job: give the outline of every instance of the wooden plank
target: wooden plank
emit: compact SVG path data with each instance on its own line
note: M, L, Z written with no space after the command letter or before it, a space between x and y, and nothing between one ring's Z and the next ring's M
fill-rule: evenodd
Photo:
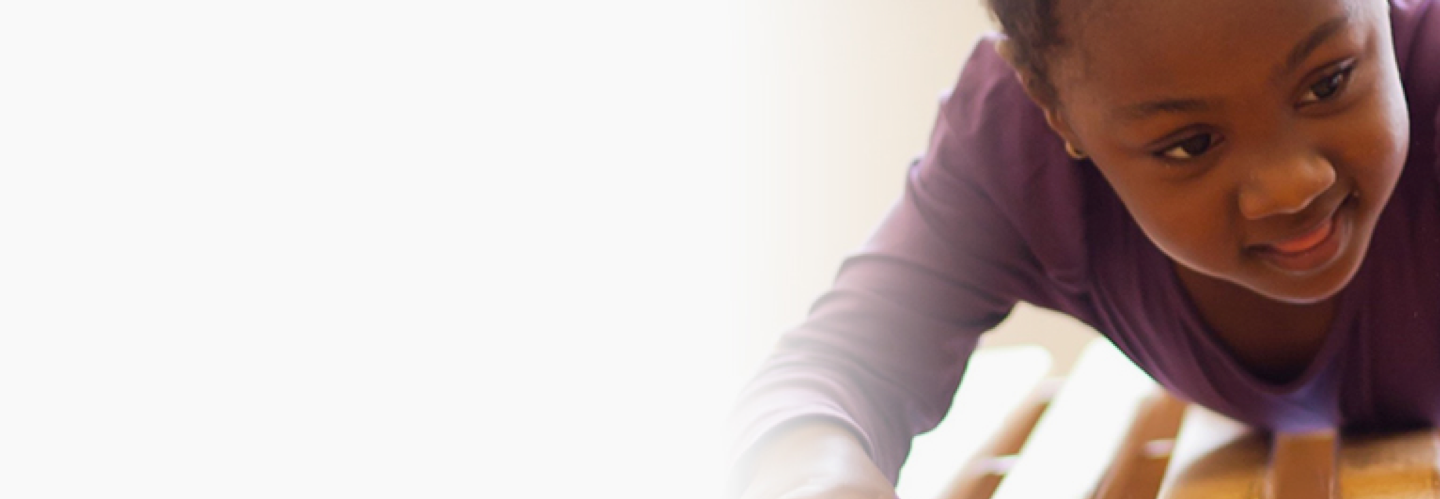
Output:
M1337 448L1339 444L1336 431L1328 429L1302 433L1280 433L1273 436L1266 478L1266 497L1276 499L1335 499L1337 492Z
M939 495L939 499L991 499L1006 473L1012 468L1018 455L1034 428L1063 383L1063 378L1049 378L1033 390L1028 399L1011 413L1004 426L956 475L947 489Z
M956 466L979 454L989 453L987 441L991 436L1012 431L1005 428L1009 417L1028 404L1027 393L1034 393L1051 368L1051 357L1044 348L1037 346L1011 346L978 350L970 359L964 382L955 395L951 411L936 429L916 437L909 457L901 472L897 487L898 496L910 499L932 499L945 497L956 484ZM961 476L974 471L961 470Z
M1162 390L1155 393L1144 401L1137 420L1126 437L1119 454L1107 474L1096 495L1096 499L1115 499L1152 498L1156 497L1169 462L1172 449L1188 404Z
M1433 429L1428 429L1381 435L1346 436L1341 447L1339 459L1339 485L1341 498L1392 499L1440 499L1440 441Z
M1417 430L1398 433L1336 436L1333 431L1324 430L1306 434L1282 434L1271 437L1200 407L1193 407L1187 412L1159 498L1167 499L1234 498L1277 499L1337 497L1343 499L1440 499L1440 442L1434 430Z
M1136 367L1105 339L1093 341L1086 347L1069 378L1039 422L1012 469L1002 481L994 496L998 499L1088 499L1095 492L1120 449L1147 396L1159 389L1154 382Z
M1242 424L1199 406L1193 405L1187 409L1158 497L1165 499L1212 499L1217 498L1262 499L1264 492L1264 479L1268 453L1267 436Z

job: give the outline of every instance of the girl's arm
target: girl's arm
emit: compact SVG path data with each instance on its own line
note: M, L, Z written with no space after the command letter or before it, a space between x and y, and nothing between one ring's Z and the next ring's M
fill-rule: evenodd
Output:
M1077 279L1074 264L1083 262L1080 185L1062 148L1018 84L1011 69L995 54L990 40L978 44L954 92L943 102L926 155L910 167L904 194L866 244L843 264L833 287L815 303L805 324L787 333L744 393L734 418L737 449L753 460L740 464L764 472L756 462L775 462L775 455L809 456L779 441L806 449L828 445L810 439L832 434L814 428L843 428L889 483L895 482L914 435L931 429L944 417L980 335L1002 321L1020 298L1044 305L1067 288L1055 286L1056 279Z

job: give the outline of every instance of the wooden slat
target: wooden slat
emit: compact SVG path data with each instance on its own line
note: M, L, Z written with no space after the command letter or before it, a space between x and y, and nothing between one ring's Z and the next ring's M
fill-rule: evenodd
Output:
M1055 380L1040 385L958 475L943 494L919 496L901 493L901 497L936 497L946 499L1020 498L1167 499L1440 499L1440 433L1432 429L1383 434L1337 435L1333 430L1270 435L1162 393L1139 372L1122 368L1130 364L1106 343L1089 347L1071 377L1052 400Z
M1440 499L1440 443L1434 430L1417 430L1386 435L1346 436L1341 447L1339 459L1339 476L1340 498L1392 499Z
M1433 430L1361 436L1349 435L1336 436L1333 431L1269 436L1199 407L1190 407L1183 424L1160 495L1162 499L1242 498L1289 499L1335 498L1348 499L1440 499L1440 442Z
M1169 462L1172 449L1183 418L1187 403L1162 390L1155 393L1144 402L1137 420L1126 437L1119 454L1113 463L1096 495L1096 499L1130 499L1139 498L1150 499L1156 497Z
M1273 436L1266 478L1266 497L1276 499L1335 499L1337 491L1337 432L1327 429L1303 433L1282 433Z
M994 496L998 499L1087 499L1094 493L1120 450L1133 422L1137 419L1143 400L1158 389L1154 382L1104 339L1095 341L1086 347L1069 378L1040 420L1023 449L1014 467L1002 481Z
M1262 497L1268 447L1265 436L1239 423L1199 406L1192 405L1187 410L1158 497L1166 499L1199 499L1232 498L1258 499Z
M1005 475L1012 467L1024 444L1064 381L1059 378L1052 378L1036 387L1027 400L1008 417L1004 427L962 468L945 491L939 495L939 499L990 499Z
M1007 416L1022 412L1033 403L1025 395L1037 391L1051 368L1051 357L1045 349L1037 346L1012 346L980 349L971 357L963 383L954 398L951 411L937 428L916 438L897 485L898 496L909 499L943 499L955 485L957 464L979 454L995 455L987 446L994 444L994 436L1012 433Z

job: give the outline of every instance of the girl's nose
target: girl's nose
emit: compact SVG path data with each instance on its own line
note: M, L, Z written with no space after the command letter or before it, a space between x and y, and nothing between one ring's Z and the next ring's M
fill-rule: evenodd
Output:
M1317 156L1303 158L1292 158L1287 161L1277 162L1250 168L1240 188L1239 199L1240 210L1245 219L1256 220L1275 215L1293 214L1303 211L1318 197L1335 184L1336 171L1327 159Z

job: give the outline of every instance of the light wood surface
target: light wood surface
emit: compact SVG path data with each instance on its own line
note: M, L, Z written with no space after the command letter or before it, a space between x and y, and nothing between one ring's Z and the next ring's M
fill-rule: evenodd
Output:
M1440 498L1440 444L1434 430L1418 430L1370 435L1340 435L1328 430L1299 434L1270 435L1250 429L1239 423L1193 405L1188 411L1159 497L1166 499L1230 498L1281 499L1339 498L1344 499L1405 499Z
M908 499L1027 499L1032 498L1127 499L1440 499L1440 435L1432 428L1369 434L1341 433L1329 428L1301 433L1265 433L1198 406L1191 405L1164 392L1104 340L1088 345L1069 378L1043 378L1044 362L1026 362L1026 354L979 356L954 409L963 414L947 429L944 423L933 440L916 441L921 467L915 461L902 471L900 497ZM983 408L1005 416L1002 421L977 417ZM910 481L912 466L921 471ZM988 440L974 438L984 430Z
M950 413L935 429L919 436L913 441L911 453L901 471L896 490L901 498L930 499L942 497L947 489L954 487L957 463L964 463L967 458L987 453L984 448L994 435L1005 433L1004 426L1027 401L1027 394L1034 392L1051 369L1051 357L1044 348L1036 346L1012 346L979 350L973 355L967 369L964 382L955 396ZM1015 437L1022 442L1025 434Z
M1417 430L1395 434L1345 437L1339 457L1339 489L1341 498L1408 499L1440 499L1440 446L1435 430Z
M1035 387L1027 399L1013 411L1003 427L967 463L938 497L942 499L986 499L992 497L1002 480L1013 466L1028 437L1058 391L1062 380L1050 377Z
M1014 466L995 492L996 499L1088 499L1094 493L1121 450L1132 425L1140 415L1143 402L1158 389L1154 382L1130 362L1106 340L1097 340L1087 345L1068 379L1039 421Z
M1155 498L1158 494L1185 411L1188 404L1162 390L1158 390L1144 401L1136 421L1125 438L1119 454L1112 464L1096 495L1097 499Z

